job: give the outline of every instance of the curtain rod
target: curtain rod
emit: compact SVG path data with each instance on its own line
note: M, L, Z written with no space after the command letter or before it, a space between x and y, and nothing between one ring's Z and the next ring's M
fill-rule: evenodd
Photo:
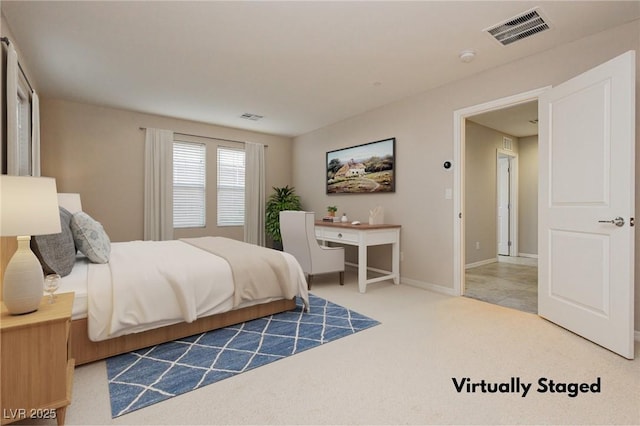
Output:
M215 140L230 142L237 143L246 144L246 141L241 141L229 139L219 138L207 136L198 135L179 132L173 132L173 133L178 135L196 137ZM144 127L139 127L139 130L145 130L148 128ZM263 145L266 149L269 145Z
M32 92L34 92L34 90L28 79L26 74L23 69L19 61L18 62L18 66L27 84ZM1 37L0 40L8 45L11 44L10 40L6 37Z

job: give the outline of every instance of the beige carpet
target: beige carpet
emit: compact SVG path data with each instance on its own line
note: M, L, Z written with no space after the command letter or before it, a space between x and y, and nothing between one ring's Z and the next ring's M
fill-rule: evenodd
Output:
M534 315L463 297L451 297L403 285L398 286L385 282L371 285L366 294L358 294L354 271L348 271L344 288L336 284L337 276L316 277L313 290L316 294L381 321L379 326L118 418L111 420L105 365L101 362L77 368L74 380L73 401L67 412L67 424L379 424L640 424L640 343L636 343L636 361L628 361ZM452 382L454 378L470 377L472 381L508 382L512 376L534 384L526 398L519 394L457 393ZM601 394L584 394L570 399L565 393L536 393L537 382L542 376L560 382L592 382L601 377ZM51 420L40 424L56 424Z

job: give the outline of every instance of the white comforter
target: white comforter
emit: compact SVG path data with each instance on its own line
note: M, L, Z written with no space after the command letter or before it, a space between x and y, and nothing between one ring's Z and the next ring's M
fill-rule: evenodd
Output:
M110 262L106 264L90 264L88 272L88 315L89 337L93 342L180 322L191 322L200 317L227 311L235 308L233 301L234 289L232 273L227 261L204 250L177 240L173 241L136 241L112 244ZM296 293L308 304L307 284L300 266L293 256L283 252ZM271 300L257 300L240 305L246 306Z

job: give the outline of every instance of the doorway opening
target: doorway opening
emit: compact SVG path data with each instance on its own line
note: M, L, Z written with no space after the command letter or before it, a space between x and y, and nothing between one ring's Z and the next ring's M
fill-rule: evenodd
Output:
M538 315L543 318L629 359L634 359L634 308L633 303L634 285L634 230L630 222L634 217L635 188L633 155L635 141L634 130L636 122L634 107L635 51L628 51L557 85L463 109L454 112L454 215L459 220L454 220L454 290L459 296L464 293L465 247L465 223L471 219L465 195L465 125L467 117L538 99L540 116L538 229L539 269ZM576 161L578 151L581 159Z
M458 139L456 184L461 221L458 231L455 285L461 295L528 312L537 313L537 140L537 98L540 90L474 107L457 112Z

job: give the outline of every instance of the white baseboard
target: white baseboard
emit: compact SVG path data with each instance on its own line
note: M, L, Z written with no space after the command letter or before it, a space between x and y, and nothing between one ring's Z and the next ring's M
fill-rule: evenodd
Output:
M538 259L538 254L518 253L520 254L517 256L522 257L533 258Z
M401 277L400 283L427 290L433 291L450 296L458 296L458 295L453 288L444 287L439 285L424 282L412 279L406 278ZM385 275L390 274L390 271L388 271L376 268L368 267L367 270L375 272ZM354 263L350 262L345 262L346 266L357 269L358 265Z
M497 262L499 260L496 258L489 258L491 259L487 259L480 261L468 264L465 265L465 269L481 266Z
M430 283L420 281L407 278L401 278L401 283L404 284L423 289L433 291L450 296L459 296L453 288L445 287L438 285Z

